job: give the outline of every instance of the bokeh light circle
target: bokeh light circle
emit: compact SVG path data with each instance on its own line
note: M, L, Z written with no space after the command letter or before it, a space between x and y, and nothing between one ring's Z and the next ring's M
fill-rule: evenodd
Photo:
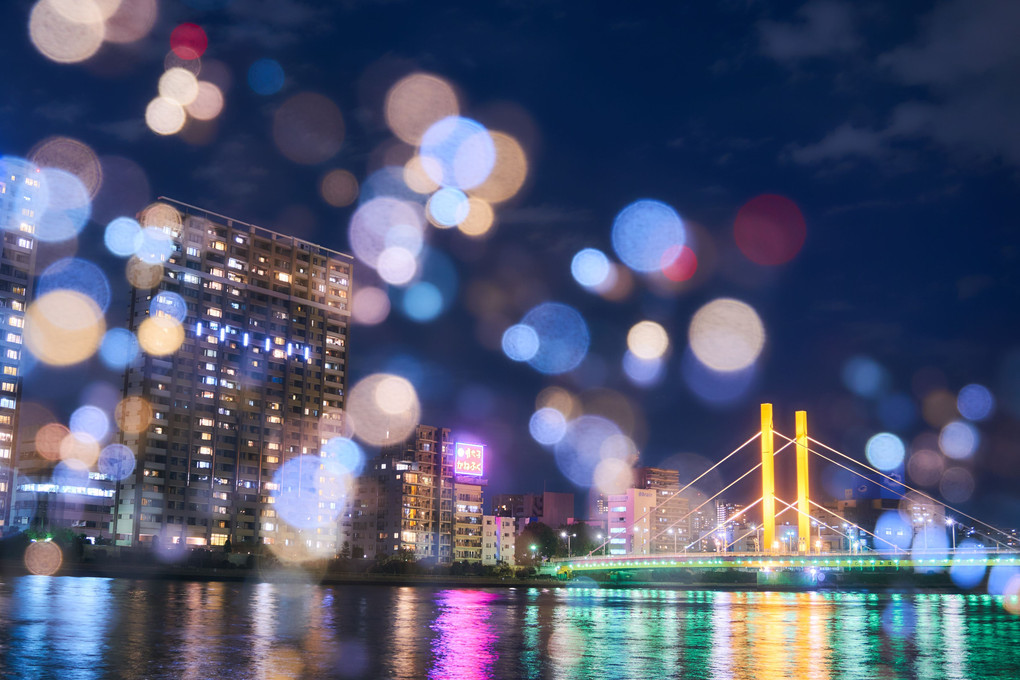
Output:
M349 242L356 257L370 267L376 268L382 252L389 246L393 245L391 234L395 228L402 234L410 227L421 235L424 226L421 213L413 204L390 197L379 197L362 204L351 217L349 228Z
M437 226L443 228L453 227L462 222L467 218L470 208L467 195L457 189L447 187L441 189L432 195L427 204L428 213L433 223Z
M279 107L274 115L273 126L273 139L280 152L294 163L312 165L323 162L334 156L340 150L345 134L344 120L339 108L330 99L320 94L308 92L292 96Z
M741 208L736 217L734 225L734 234L737 245L746 257L757 264L771 266L783 264L794 258L802 248L806 237L806 226L803 216L795 203L789 199L779 195L765 194L750 200Z
M29 307L25 315L24 344L41 362L55 366L69 366L84 361L95 353L105 332L105 321L101 310L94 300L79 292L68 290L58 290L39 296Z
M845 363L842 370L842 378L844 383L853 393L863 397L875 397L886 388L887 378L884 368L870 357L862 356L854 356Z
M526 179L528 171L528 161L525 153L519 142L508 134L491 130L490 134L495 150L495 162L492 170L484 182L470 190L471 195L490 203L501 203L515 196L521 189Z
M611 234L613 247L620 260L631 269L640 272L652 272L660 269L665 255L672 249L683 245L685 240L685 230L682 219L673 208L659 201L643 199L632 203L621 210L614 221Z
M526 314L520 323L533 329L539 340L538 350L528 361L533 368L544 374L560 374L576 368L586 356L590 341L589 331L586 322L579 312L571 307L562 303L548 302L537 305Z
M142 321L138 328L137 335L139 344L144 351L153 356L168 356L177 351L183 343L185 335L182 324L173 319L165 316L155 317L149 317Z
M115 255L126 257L133 255L141 245L142 239L141 227L137 221L128 217L118 217L108 224L104 233L104 242L108 250Z
M91 198L87 188L78 176L67 171L54 168L44 168L41 172L41 183L46 193L46 202L35 210L41 214L38 218L35 234L39 240L50 242L65 241L74 237L81 231L91 216Z
M980 543L972 539L966 539L959 543L953 556L950 571L950 576L954 584L959 588L970 589L979 585L983 580L987 570L985 559L987 552L986 548Z
M139 344L134 334L129 330L122 328L113 328L106 332L101 342L99 349L100 360L108 367L114 370L122 370L131 364L137 357L139 353Z
M322 447L323 457L355 474L359 474L363 471L367 456L357 443L346 437L332 437Z
M333 169L322 178L320 185L320 193L325 201L330 205L336 207L344 207L350 205L357 199L359 189L357 179L349 171L341 169Z
M474 196L470 196L467 201L468 208L467 215L457 226L459 231L470 237L480 237L489 233L494 225L495 214L491 205L487 202Z
M282 519L292 526L301 529L312 529L326 527L335 522L337 517L345 506L346 497L350 489L350 471L318 456L302 455L285 462L274 476L275 488L272 493L275 500L274 506Z
M431 179L440 185L465 190L478 186L487 179L495 164L495 147L492 139L485 127L473 120L457 116L448 116L431 125L423 135L419 152L423 160L422 166Z
M126 277L129 283L136 288L143 289L148 289L155 288L159 283L163 277L164 271L162 264L150 264L143 261L136 256L132 256L126 263L125 272Z
M268 58L256 60L250 67L247 76L249 85L254 92L261 95L271 95L280 91L284 85L285 77L284 70L278 61Z
M150 302L149 309L150 316L156 317L161 316L167 317L179 323L183 323L187 315L187 304L183 297L179 294L171 291L160 291L154 296Z
M139 396L129 396L119 402L114 411L114 419L121 431L130 434L138 434L145 431L149 426L153 416L152 406L143 398Z
M420 281L408 287L403 297L402 306L404 313L412 320L423 323L431 321L438 317L443 309L443 297L438 287L427 281Z
M182 23L173 30L170 37L171 48L174 54L184 60L195 60L202 56L208 47L208 38L204 30L195 23Z
M627 448L613 445L617 438L622 437L622 433L617 425L604 417L592 415L584 415L569 422L564 436L554 447L556 462L561 472L576 485L583 487L591 486L596 468L601 461L607 458L628 454Z
M122 481L130 477L136 467L136 459L133 451L125 445L116 443L105 446L100 453L98 463L98 468L100 472L116 480Z
M198 78L190 71L179 67L175 67L165 71L158 81L158 93L162 97L175 101L183 107L195 101L198 96L199 88Z
M76 409L69 418L69 428L72 433L84 433L97 441L102 441L109 435L111 424L109 418L103 410L93 405L85 405Z
M422 142L423 135L436 121L459 115L459 105L457 97L451 85L437 76L425 73L413 73L396 82L387 93L384 108L386 122L395 135L404 142L415 146Z
M664 252L661 264L661 269L664 276L671 281L682 282L690 280L697 271L698 261L694 250L684 244L680 246L671 246Z
M603 252L594 248L584 248L575 254L571 262L571 275L581 286L592 287L601 285L610 274L610 262Z
M752 365L758 358L764 346L765 336L764 327L756 311L744 302L727 298L719 298L704 305L694 314L689 329L689 340L691 349L699 361L709 368L723 372L742 370Z
M414 277L417 272L418 265L414 254L404 247L398 246L391 246L386 248L380 253L377 264L377 272L384 281L392 285L401 286L406 284Z
M880 433L871 437L868 441L865 448L866 457L872 466L883 471L890 471L898 469L903 463L905 456L905 447L901 439L892 433Z
M30 160L38 167L61 169L70 173L79 179L85 187L90 197L94 199L98 193L103 182L103 167L94 151L87 145L75 139L56 135L47 139L34 147L30 154Z
M630 328L627 337L628 350L638 358L645 360L652 360L660 358L664 355L669 347L669 336L661 325L652 321L641 321Z
M352 318L354 322L364 325L375 325L385 320L389 313L391 306L389 299L385 291L376 287L363 287L354 292L352 303Z
M187 117L184 107L175 100L160 96L150 101L145 112L145 121L149 128L157 134L165 136L174 134L180 131L186 122Z
M982 385L978 384L969 384L959 391L957 399L957 407L960 414L969 421L979 422L987 419L993 414L995 407L995 400L990 390Z
M26 548L24 555L25 567L33 574L43 576L51 576L59 570L62 563L62 551L58 545L50 541L36 541L30 543Z
M950 467L945 470L939 483L939 491L943 498L950 503L963 503L970 500L976 488L976 482L971 472L964 467Z
M152 226L146 226L141 233L141 242L134 255L147 264L161 264L167 261L173 255L175 248L173 239L167 232L160 228Z
M188 115L199 121L207 121L215 119L222 112L224 105L224 97L220 87L213 83L206 81L199 81L197 87L197 94L193 101L185 105L185 109Z
M507 357L514 361L523 362L531 360L538 353L540 341L536 330L527 324L515 324L504 331L501 342L502 350Z
M41 0L32 7L29 18L29 35L32 43L38 51L50 60L60 63L74 63L83 61L94 55L102 45L105 35L105 25L104 18L99 8L93 0L77 0L73 3L61 3L55 0Z
M563 414L555 408L549 407L542 407L535 411L529 420L529 432L535 441L546 446L553 446L562 439L566 431L567 422Z
M405 378L391 374L375 373L361 380L350 391L347 406L347 412L355 437L371 445L382 446L403 441L413 432L419 421L420 407L414 387Z
M35 294L41 296L51 292L66 290L77 292L90 298L104 313L109 306L111 294L110 286L103 271L96 265L89 261L77 258L62 258L49 265L39 277Z
M939 446L941 450L947 457L955 459L966 459L971 457L977 448L979 441L979 435L974 425L961 421L953 421L944 426L939 435Z

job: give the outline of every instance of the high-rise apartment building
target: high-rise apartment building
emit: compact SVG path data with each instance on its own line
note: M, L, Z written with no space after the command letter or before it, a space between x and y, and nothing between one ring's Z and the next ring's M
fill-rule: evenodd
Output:
M14 480L13 467L22 381L23 331L27 306L31 298L36 254L35 230L43 207L39 202L42 182L39 169L29 162L3 156L0 160L0 230L4 236L0 258L0 534L8 526Z
M657 500L651 514L650 525L652 537L651 552L657 554L668 554L677 552L690 541L689 501L680 495L679 472L675 470L647 467L637 467L635 471L635 488L653 491Z
M413 435L403 442L382 447L377 457L366 464L365 472L356 480L352 500L340 523L341 544L347 543L352 556L372 559L407 551L417 558L448 565L453 559L454 493L454 474L453 446L449 429L418 425Z
M135 332L148 317L164 313L153 301L179 295L187 307L182 320L184 339L178 350L166 355L144 354L126 370L124 393L142 413L141 432L124 432L122 441L136 452L136 471L118 486L116 506L116 536L118 544L181 543L192 545L255 543L293 545L327 556L339 550L335 521L299 531L281 520L274 503L282 465L297 457L321 455L323 443L339 433L346 391L352 257L296 238L163 198L157 227L169 235L174 249L147 287L136 285L130 302L129 327ZM341 509L319 507L324 516L337 515Z

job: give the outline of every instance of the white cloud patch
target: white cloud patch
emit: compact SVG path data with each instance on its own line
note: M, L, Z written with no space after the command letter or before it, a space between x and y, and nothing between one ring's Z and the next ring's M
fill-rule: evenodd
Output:
M885 154L883 134L872 130L856 127L848 123L845 123L814 144L792 147L789 151L790 158L795 162L803 164L812 164L835 158L854 157L877 158Z

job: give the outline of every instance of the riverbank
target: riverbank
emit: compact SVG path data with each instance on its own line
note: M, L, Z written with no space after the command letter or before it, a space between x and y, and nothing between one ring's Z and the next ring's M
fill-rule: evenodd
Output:
M857 591L864 590L882 592L969 592L958 588L946 574L864 573L843 573L819 583L802 583L760 582L754 573L720 573L716 579L679 580L592 579L581 575L568 580L541 575L524 578L438 574L395 574L335 571L322 564L290 565L275 563L251 567L193 567L179 564L101 563L63 564L53 575L58 576L109 578L117 579L246 583L313 583L323 585L364 585L457 588L571 588L751 591ZM4 559L0 564L0 578L10 578L30 574L23 564Z

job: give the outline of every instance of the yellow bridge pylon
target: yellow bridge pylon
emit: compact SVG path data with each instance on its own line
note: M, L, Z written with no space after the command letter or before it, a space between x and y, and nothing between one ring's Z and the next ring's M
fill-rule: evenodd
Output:
M760 549L770 551L777 548L775 536L775 482L773 405L764 402L761 406L762 495L762 510L763 544ZM807 416L806 411L796 411L796 431L797 503L799 519L798 526L799 552L810 552L810 527Z

